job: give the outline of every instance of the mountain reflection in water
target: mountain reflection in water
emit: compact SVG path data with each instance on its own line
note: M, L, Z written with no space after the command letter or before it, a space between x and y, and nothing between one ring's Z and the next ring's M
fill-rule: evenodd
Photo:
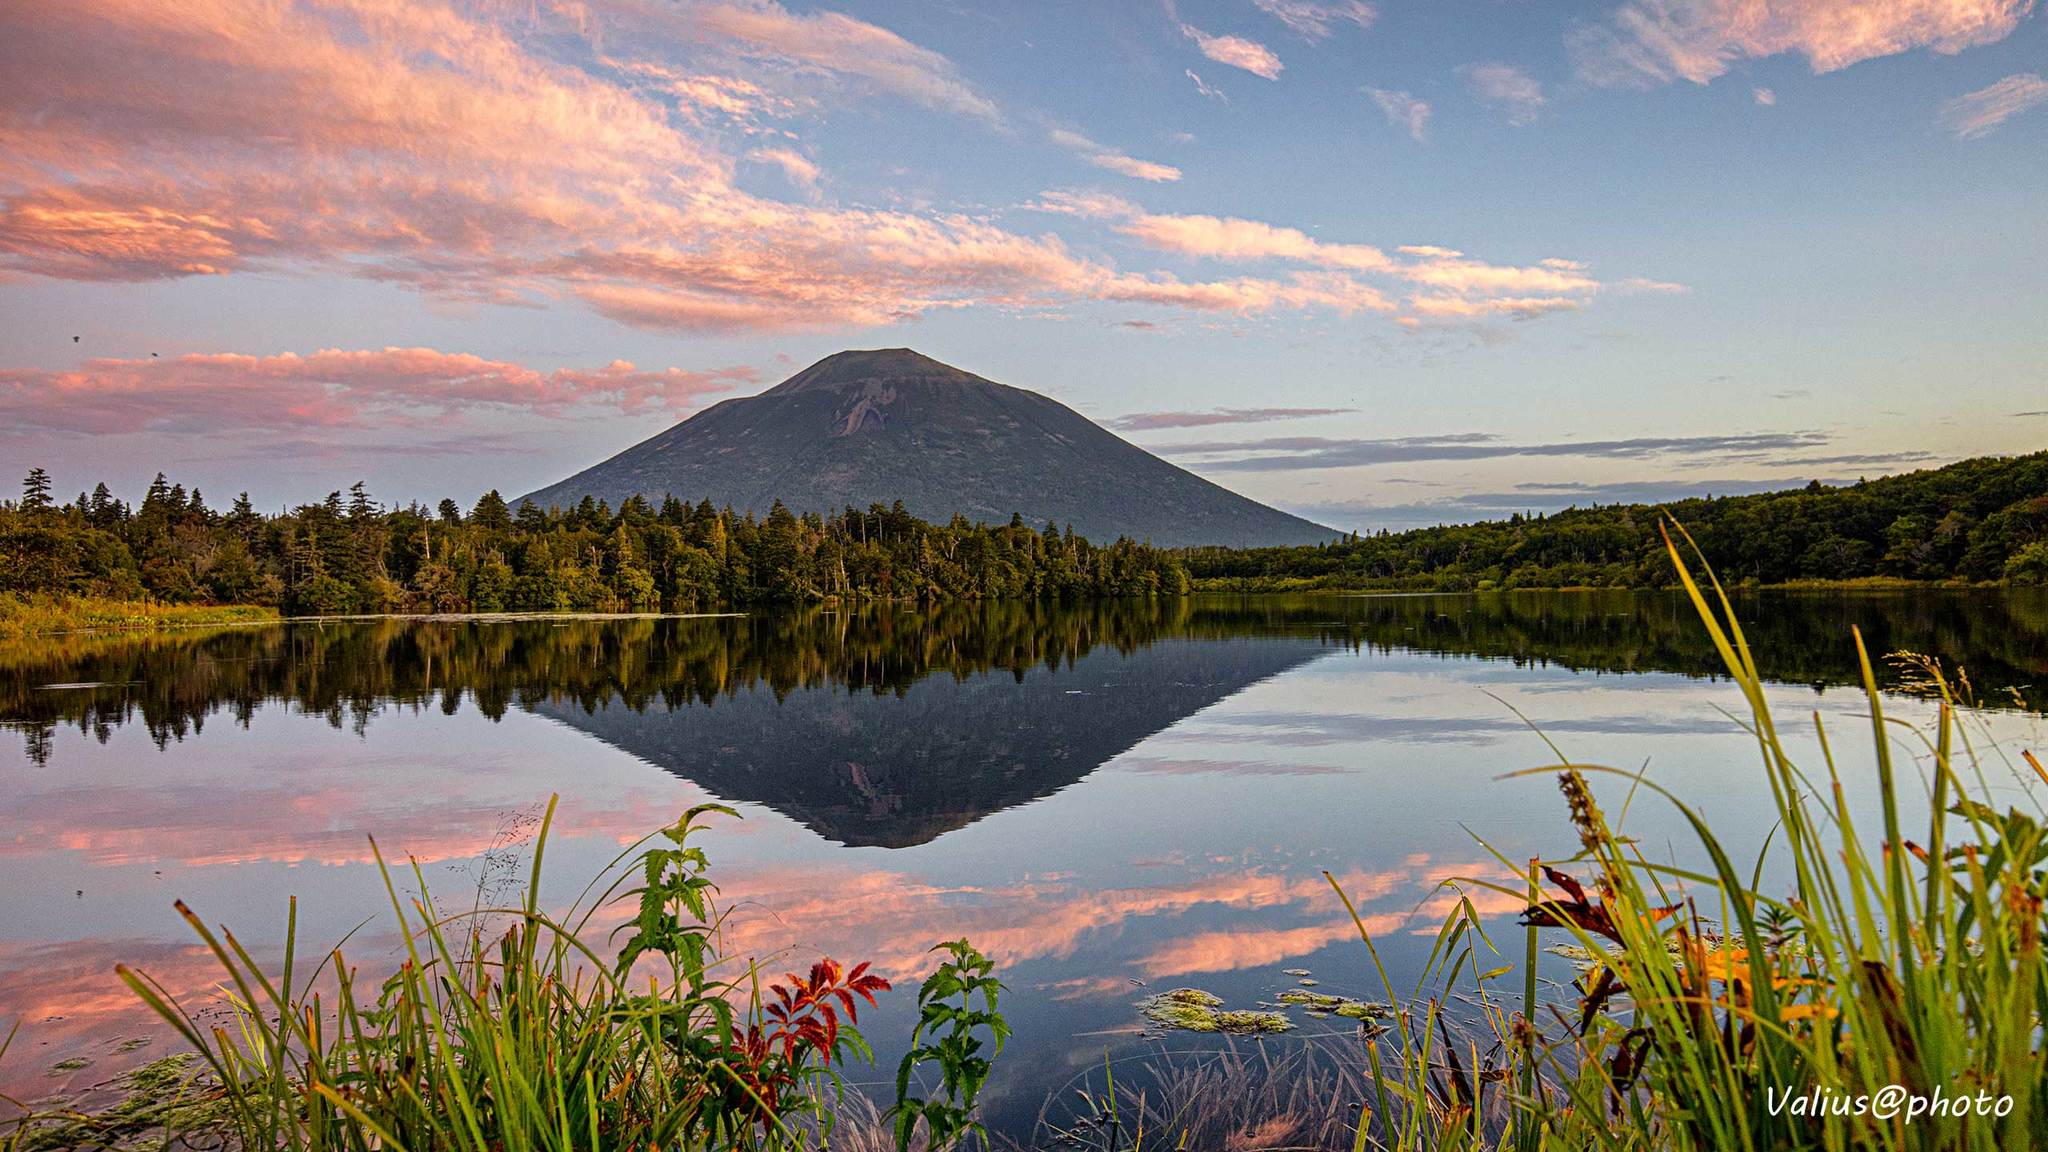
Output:
M381 702L455 710L464 694L493 719L517 704L560 718L602 716L616 703L637 714L729 700L763 689L780 701L801 690L829 687L904 698L920 680L1005 673L1023 685L1034 669L1053 671L1105 650L1127 658L1164 639L1266 638L1325 647L1415 651L1560 666L1577 671L1717 675L1720 661L1686 601L1675 594L1588 591L1453 595L1207 597L1068 605L1012 602L924 609L887 605L694 619L322 622L129 636L67 636L0 646L0 723L25 733L29 758L41 763L54 725L72 724L102 740L113 725L143 723L159 744L182 738L221 712L242 724L265 701L280 701L337 725L363 725ZM2009 705L2008 689L2032 685L2048 663L2048 590L1906 590L1752 594L1737 601L1749 639L1766 679L1823 686L1860 682L1850 629L1859 627L1873 656L1908 649L1965 668L1988 706ZM1217 682L1249 682L1292 665L1275 656L1213 671Z

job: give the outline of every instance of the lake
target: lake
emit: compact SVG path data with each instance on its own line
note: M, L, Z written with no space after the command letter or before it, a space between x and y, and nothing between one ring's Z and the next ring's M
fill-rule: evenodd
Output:
M1102 1067L1217 1043L1148 1026L1133 1005L1148 992L1194 985L1247 1008L1295 986L1306 968L1324 992L1380 995L1352 923L1321 873L1335 874L1372 926L1398 986L1412 982L1431 946L1447 878L1507 876L1480 837L1507 860L1568 857L1577 845L1551 776L1500 777L1555 761L1545 736L1574 759L1642 771L1698 805L1743 860L1763 845L1771 817L1753 742L1724 710L1741 707L1689 605L1677 595L1589 592L1416 596L1280 596L1078 605L880 606L693 619L341 622L115 637L69 636L0 648L0 876L0 1033L21 1022L0 1090L27 1098L81 1093L174 1045L113 977L116 961L143 968L181 996L204 1000L216 973L170 905L180 898L260 951L280 949L287 897L299 898L301 948L319 950L368 920L349 948L359 962L395 947L367 836L390 857L414 856L445 903L505 884L551 792L562 798L548 855L549 891L566 899L626 845L708 799L740 809L705 839L732 921L733 948L786 970L824 953L912 981L933 943L966 934L999 961L1016 1035L989 1092L990 1120L1009 1133L1028 1132L1050 1092L1099 1079ZM1867 797L1869 726L1850 631L1860 626L1874 654L1909 649L1965 669L1984 708L1969 721L1995 789L2023 790L2004 757L2044 745L2039 686L2048 667L2048 592L1918 590L1747 594L1738 605L1795 755L1814 760L1811 712L1826 718L1850 791ZM1686 858L1691 840L1667 807L1638 795L1625 818L1648 854ZM905 987L864 1020L886 1079L910 1026ZM1521 954L1513 900L1478 893L1510 961ZM1293 1013L1298 1030L1265 1045L1346 1034L1350 1021ZM1923 722L1932 706L1894 691L1887 710ZM1600 783L1611 818L1621 819L1622 788Z

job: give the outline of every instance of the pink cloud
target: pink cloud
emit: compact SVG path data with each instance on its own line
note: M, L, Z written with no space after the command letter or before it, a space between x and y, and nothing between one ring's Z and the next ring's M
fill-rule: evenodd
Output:
M1076 153L1093 165L1136 179L1152 182L1173 182L1181 179L1182 171L1170 165L1138 159L1118 150L1098 143L1079 133L1063 129L1053 129L1047 136L1053 143Z
M1134 413L1107 421L1106 426L1119 430L1138 431L1266 422L1342 414L1357 411L1349 408L1227 408L1204 411L1166 411Z
M679 5L623 0L506 12L418 0L197 0L171 8L138 0L34 0L0 9L0 253L0 272L90 281L135 281L262 271L320 272L396 283L447 298L519 304L573 301L625 324L687 333L875 327L951 307L1043 309L1082 300L1130 301L1203 312L1393 310L1366 273L1410 280L1409 266L1367 245L1318 241L1300 230L1216 216L1154 216L1105 198L1042 205L1117 224L1141 248L1222 261L1284 260L1306 266L1283 275L1202 280L1126 269L1070 249L1057 234L1023 235L979 215L781 202L736 188L735 159L697 131L707 116L753 122L805 106L732 69L627 55L628 48L673 50L679 37L735 64L768 62L800 76L853 76L931 106L985 118L994 113L943 58L881 29L831 13L798 16L764 0ZM1069 134L1090 163L1143 180L1171 180L1179 171ZM751 151L815 200L815 165L780 141ZM1540 290L1515 281L1482 290L1529 296ZM1448 292L1448 267L1422 281Z
M1319 42L1331 36L1335 23L1348 22L1362 29L1370 27L1377 17L1376 9L1361 0L1339 0L1327 3L1314 0L1253 0L1257 7L1271 15L1309 42Z
M822 172L817 164L793 149L777 147L758 149L748 155L751 160L778 168L790 183L807 191L815 192Z
M1413 139L1419 142L1425 139L1432 108L1427 102L1414 97L1408 92L1368 87L1367 92L1390 124L1404 128Z
M1256 41L1231 35L1209 35L1191 27L1185 27L1185 31L1197 44L1203 55L1211 60L1255 74L1268 79L1277 79L1285 66L1272 51Z
M1121 232L1150 247L1182 254L1228 260L1290 259L1331 267L1368 271L1387 271L1393 264L1382 250L1368 245L1321 242L1294 228L1280 227L1252 220L1198 215L1163 215L1141 214L1119 226Z
M1547 102L1539 83L1523 69L1503 63L1481 63L1464 68L1466 77L1475 95L1484 103L1503 112L1510 126L1522 126L1533 123Z
M837 73L862 77L882 88L928 106L994 121L1001 118L996 105L961 78L949 59L876 25L833 11L797 16L771 0L733 0L729 3L686 0L678 6L663 1L617 0L613 10L666 26L670 31L707 33L736 41L750 51Z
M1182 35L1194 42L1201 53L1212 61L1243 70L1270 80L1276 80L1285 68L1279 57L1263 44L1240 36L1211 34L1179 19L1176 6L1168 0L1166 13L1176 24ZM1197 76L1197 87L1204 87Z
M1972 139L1988 134L2008 119L2048 102L2048 80L2033 72L2009 76L1995 83L1952 100L1942 108L1938 123L1948 132L1960 139Z
M707 396L759 378L751 368L732 368L703 372L640 369L622 360L598 368L540 371L517 364L420 348L388 348L380 350L325 350L306 355L195 354L166 359L89 361L70 371L0 370L0 421L16 431L104 434L181 430L192 426L285 432L333 429L448 427L449 419L485 409L517 411L550 417L607 412L681 412Z
M2033 8L2033 0L1631 0L1615 10L1606 22L1581 29L1570 42L1580 76L1594 84L1644 86L1682 79L1703 84L1725 73L1737 60L1797 52L1807 57L1815 73L1831 72L1862 61L1923 48L1947 55L2005 38Z
M1491 264L1441 246L1416 245L1397 248L1400 259L1373 245L1319 240L1300 230L1251 220L1200 215L1151 214L1122 198L1097 194L1048 192L1033 206L1042 210L1106 221L1119 233L1149 248L1186 257L1235 263L1290 262L1330 270L1319 274L1297 274L1291 281L1219 282L1183 286L1155 280L1149 291L1178 298L1185 306L1222 309L1233 295L1260 298L1257 310L1310 300L1350 302L1344 310L1395 311L1400 309L1358 276L1378 276L1420 288L1405 304L1411 318L1446 319L1499 315L1524 318L1577 308L1603 287L1582 262L1552 257L1528 266ZM1642 291L1683 291L1680 286L1636 279L1627 285Z

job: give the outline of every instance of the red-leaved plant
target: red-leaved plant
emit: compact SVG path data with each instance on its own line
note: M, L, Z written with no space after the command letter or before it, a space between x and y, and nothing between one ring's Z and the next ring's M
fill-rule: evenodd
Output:
M889 981L868 971L865 961L849 971L829 957L814 963L807 977L786 973L784 982L773 983L759 1017L736 1036L727 1062L753 1104L755 1122L772 1125L791 1102L806 1075L830 1069L850 1051L868 1059L870 1050L856 1029L859 1000L875 1004L874 993L891 989Z

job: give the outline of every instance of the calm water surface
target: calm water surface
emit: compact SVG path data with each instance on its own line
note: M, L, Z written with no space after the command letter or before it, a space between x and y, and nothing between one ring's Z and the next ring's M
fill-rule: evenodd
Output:
M1013 1131L1027 1125L1050 1090L1112 1059L1201 1041L1143 1036L1133 1002L1148 990L1197 984L1246 1007L1294 984L1283 968L1311 968L1325 991L1374 992L1354 931L1320 873L1334 872L1361 904L1401 982L1423 963L1446 877L1500 874L1474 832L1512 859L1569 855L1575 842L1549 777L1500 781L1501 773L1552 761L1532 722L1575 759L1640 768L1699 804L1740 852L1754 853L1770 822L1752 743L1720 709L1740 707L1684 601L1642 593L1203 599L1176 603L819 611L722 619L293 625L125 640L77 636L0 651L0 921L0 1030L22 1023L0 1090L27 1097L79 1092L173 1046L111 976L121 960L202 1001L216 975L170 907L177 897L259 948L278 948L287 896L299 897L302 941L323 946L369 918L356 958L393 946L366 838L419 860L444 901L492 883L527 844L547 795L562 796L548 870L566 899L625 844L707 799L742 810L707 840L742 950L791 968L818 954L873 961L893 979L922 973L930 944L965 933L1000 960L1018 1034L991 1090L994 1119ZM2041 715L2011 702L2048 676L2048 597L1977 591L1771 595L1741 604L1782 721L1818 710L1835 730L1854 787L1867 777L1867 713L1856 691L1852 624L1877 652L1908 648L1963 665L1990 708L1972 722L1997 784L2021 792L2000 756L2044 744ZM1626 818L1649 850L1685 857L1688 842L1668 812L1640 801ZM886 998L869 1031L886 1069L904 1043L909 995ZM1899 695L1888 706L1909 720L1930 714L1924 702ZM1343 1024L1298 1018L1304 1034ZM1513 906L1482 901L1506 926ZM1809 721L1794 742L1812 760Z

